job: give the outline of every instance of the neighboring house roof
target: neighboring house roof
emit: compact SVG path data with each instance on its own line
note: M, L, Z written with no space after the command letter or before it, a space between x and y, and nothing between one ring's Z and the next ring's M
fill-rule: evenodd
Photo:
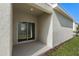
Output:
M78 26L79 24L79 23L75 22Z

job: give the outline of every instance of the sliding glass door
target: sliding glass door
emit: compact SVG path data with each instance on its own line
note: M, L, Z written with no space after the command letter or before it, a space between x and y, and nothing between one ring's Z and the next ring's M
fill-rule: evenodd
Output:
M24 22L20 22L18 25L18 42L24 41L33 40L35 39L35 24L33 23Z

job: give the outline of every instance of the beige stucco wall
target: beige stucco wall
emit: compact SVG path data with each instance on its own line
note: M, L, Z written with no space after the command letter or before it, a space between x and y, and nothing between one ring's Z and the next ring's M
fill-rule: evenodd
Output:
M35 41L37 38L37 18L32 15L26 13L24 12L16 11L14 12L13 13L13 19L14 23L13 21L14 25L14 37L13 41L14 45L18 44L18 33L17 28L18 30L17 25L18 27L18 22L30 22L35 23L35 27L36 25L35 30L36 30L35 33ZM25 43L26 43L26 42L25 41Z
M73 37L73 21L62 15L56 11L53 10L53 43L54 47L58 45L59 44L60 44L65 41L68 40Z
M11 55L12 51L12 25L11 12L11 4L7 3L4 3L0 4L0 56L7 56Z
M14 26L13 24L14 29L13 30L14 30L13 33L13 44L17 44L17 23L20 22L24 22L22 21L27 22L33 22L37 24L36 27L37 27L36 30L36 39L38 39L42 41L42 42L46 44L50 47L56 46L61 43L73 37L73 31L72 33L73 29L73 22L67 18L63 16L59 13L53 10L53 14L45 14L39 17L35 17L31 15L27 14L24 12L20 13L22 12L18 12L18 11L13 13L13 22ZM11 4L0 4L0 16L1 14L0 19L0 55L11 55L12 50L12 26L11 11Z
M53 23L53 17L52 16L54 15L50 14L46 14L42 15L40 18L39 16L38 23L38 36L39 40L40 40L44 43L48 45L46 46L52 47L53 39L53 32L52 34L53 30L53 27L52 29Z

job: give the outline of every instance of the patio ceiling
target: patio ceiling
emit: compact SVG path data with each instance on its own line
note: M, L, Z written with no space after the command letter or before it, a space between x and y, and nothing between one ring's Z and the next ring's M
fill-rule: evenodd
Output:
M35 16L39 16L45 13L45 12L42 11L30 5L27 4L29 3L14 3L13 6L13 11L18 12L23 12L28 13Z

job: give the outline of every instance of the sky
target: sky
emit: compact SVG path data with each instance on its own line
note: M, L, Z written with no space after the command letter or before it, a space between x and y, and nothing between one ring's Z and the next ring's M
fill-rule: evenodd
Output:
M75 22L79 23L79 3L60 3L59 6L65 10L73 19L74 17Z

